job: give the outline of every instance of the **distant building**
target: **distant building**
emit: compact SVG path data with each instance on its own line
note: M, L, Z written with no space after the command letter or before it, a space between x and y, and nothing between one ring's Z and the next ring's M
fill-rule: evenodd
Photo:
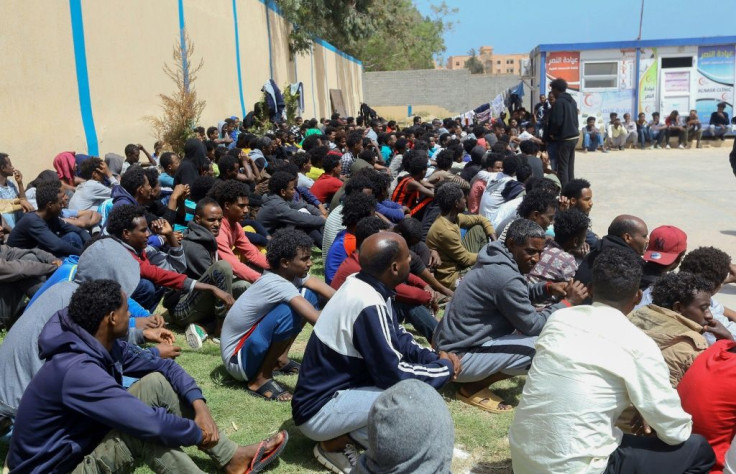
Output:
M484 74L497 75L512 75L521 76L529 56L526 54L494 54L492 46L481 46L477 54L478 59L484 67ZM471 55L457 55L449 57L446 63L446 69L450 70L465 69L465 63L470 59Z
M634 118L640 112L644 112L648 119L657 110L663 119L674 109L685 117L691 109L696 110L701 121L707 124L718 103L725 102L728 115L733 118L734 94L734 80L736 76L736 36L682 38L566 44L540 44L530 52L530 71L533 101L541 93L548 93L550 82L559 77L568 82L568 91L576 98L582 117L595 116L606 121L612 111L620 116L630 112Z

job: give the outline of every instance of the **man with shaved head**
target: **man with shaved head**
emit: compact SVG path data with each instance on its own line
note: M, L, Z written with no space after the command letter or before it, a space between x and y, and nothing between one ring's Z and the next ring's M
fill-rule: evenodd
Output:
M433 351L416 344L412 335L399 326L392 299L395 287L407 279L409 272L410 254L404 239L396 233L380 232L365 239L360 248L359 260L362 271L348 277L324 308L307 345L292 403L292 413L296 425L306 436L315 441L314 454L318 461L333 472L350 472L357 459L357 448L368 447L368 416L373 403L383 391L404 379L419 379L438 389L454 378L460 372L460 360L455 354Z
M588 286L592 280L592 268L596 258L605 250L609 248L621 248L636 254L640 257L644 255L646 249L648 244L648 229L646 223L640 218L630 215L619 215L613 220L608 229L608 233L595 245L582 261L575 276L575 280L579 281Z

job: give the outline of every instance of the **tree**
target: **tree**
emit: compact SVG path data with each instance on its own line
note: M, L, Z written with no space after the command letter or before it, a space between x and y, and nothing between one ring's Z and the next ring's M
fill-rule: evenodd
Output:
M176 90L172 96L160 94L162 114L160 117L146 117L152 126L157 139L169 145L174 152L182 156L187 139L193 137L195 128L207 102L198 99L194 84L198 73L204 65L202 58L196 66L193 65L194 46L185 31L185 49L184 52L178 40L175 44L173 50L173 66L165 64L163 69L166 74L176 84Z
M484 73L484 66L478 58L475 49L468 50L468 54L470 57L465 63L465 68L469 70L471 74L480 74Z
M426 69L434 67L433 58L445 51L443 34L452 28L452 22L447 19L458 10L448 8L444 2L432 6L432 16L423 16L410 0L313 0L309 2L298 0L275 0L285 17L295 25L290 35L290 47L293 54L308 51L314 36L325 39L349 54L360 59L367 71L411 69Z

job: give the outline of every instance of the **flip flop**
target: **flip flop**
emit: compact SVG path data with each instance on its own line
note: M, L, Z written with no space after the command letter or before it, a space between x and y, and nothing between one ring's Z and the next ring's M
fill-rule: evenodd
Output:
M260 442L258 446L256 454L253 458L249 466L245 471L245 474L261 472L265 467L276 459L281 453L287 444L289 437L287 431L284 430L279 433L283 433L284 437L282 442L280 443L270 451L266 452L265 450L268 439Z
M260 387L256 390L246 389L249 394L255 397L264 399L268 401L290 402L292 400L279 400L278 397L284 393L288 393L288 391L282 387L275 381L272 379L270 379ZM266 395L267 391L271 393L270 397Z
M298 375L301 367L301 364L293 360L289 360L289 362L280 369L272 371L274 375Z
M478 407L487 412L496 414L513 412L513 408L507 409L506 410L498 408L498 404L505 403L503 399L488 388L485 388L469 397L464 396L458 391L456 395L457 399L472 406Z

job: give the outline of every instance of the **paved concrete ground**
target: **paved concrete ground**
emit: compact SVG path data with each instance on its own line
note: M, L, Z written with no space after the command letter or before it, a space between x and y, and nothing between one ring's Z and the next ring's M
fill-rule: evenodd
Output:
M712 246L725 250L736 262L736 179L730 167L728 156L732 148L732 141L726 140L721 147L707 146L702 149L637 150L612 151L606 154L600 152L588 153L576 152L576 177L588 179L592 184L594 204L591 214L594 231L601 236L605 235L607 227L614 217L620 214L632 214L642 218L647 224L650 231L660 225L676 225L688 234L688 250L703 246ZM722 290L717 299L727 306L736 309L736 284L732 284Z

